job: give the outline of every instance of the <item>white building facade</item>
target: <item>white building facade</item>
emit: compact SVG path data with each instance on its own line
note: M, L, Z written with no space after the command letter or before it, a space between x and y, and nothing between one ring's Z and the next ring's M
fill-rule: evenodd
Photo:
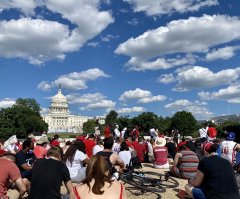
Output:
M82 128L84 123L91 119L94 119L91 117L83 116L71 115L69 110L68 103L66 97L62 94L61 87L60 89L59 87L58 92L55 96L52 97L51 104L49 108L49 113L45 115L43 115L43 119L48 125L48 132L51 133L82 133Z

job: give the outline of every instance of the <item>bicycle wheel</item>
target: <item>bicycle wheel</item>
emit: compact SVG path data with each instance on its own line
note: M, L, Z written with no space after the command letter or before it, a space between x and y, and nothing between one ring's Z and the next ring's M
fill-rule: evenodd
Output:
M160 186L158 179L157 181L152 179L147 179L143 176L136 175L135 173L125 173L120 175L119 174L119 179L124 182L141 190L142 193L146 192L150 192L161 193L165 192L166 190L164 187Z
M167 174L163 174L147 171L142 173L144 174L143 175L147 178L151 179L155 179L158 180L160 185L166 188L175 188L179 186L179 185L178 181L171 177Z

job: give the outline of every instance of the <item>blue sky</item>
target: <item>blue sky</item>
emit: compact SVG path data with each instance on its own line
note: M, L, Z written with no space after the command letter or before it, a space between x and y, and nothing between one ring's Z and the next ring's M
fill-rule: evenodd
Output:
M172 116L175 112L183 110L190 111L198 119L208 119L212 116L240 113L240 93L240 1L235 0L100 0L0 0L0 109L12 106L17 98L36 98L45 114L50 104L50 97L56 94L59 84L61 84L63 93L68 99L71 112L75 114L89 116L97 116L106 115L109 110L115 110L121 115L135 116L145 111L150 111L163 116Z

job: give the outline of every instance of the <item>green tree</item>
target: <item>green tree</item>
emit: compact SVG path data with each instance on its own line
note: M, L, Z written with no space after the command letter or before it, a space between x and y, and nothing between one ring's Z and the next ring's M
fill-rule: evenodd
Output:
M193 135L194 133L197 129L197 122L192 113L184 111L180 111L180 112L175 113L173 117L171 118L172 122L172 128L177 128L178 130L181 134L183 136L189 135Z
M129 128L131 124L132 120L128 117L130 116L120 116L117 120L117 124L119 124L119 127L121 131L124 127L125 127Z
M83 130L84 134L90 134L95 132L94 128L96 125L96 121L94 120L89 120L83 124Z
M5 139L12 135L17 135L19 139L20 138L25 138L29 133L42 132L47 130L48 126L46 122L44 122L39 112L37 112L39 106L35 100L31 99L22 99L20 100L18 99L16 104L10 108L4 109L1 110L0 115L0 137ZM31 106L28 105L31 104ZM34 107L36 108L31 108Z
M18 98L15 105L13 106L20 106L27 107L37 114L40 114L40 108L41 110L40 106L35 99L31 98L27 98L23 99L24 98Z
M118 117L118 113L116 111L112 110L107 114L105 121L105 123L110 125L112 129L110 130L113 130L115 126L115 125L117 122Z

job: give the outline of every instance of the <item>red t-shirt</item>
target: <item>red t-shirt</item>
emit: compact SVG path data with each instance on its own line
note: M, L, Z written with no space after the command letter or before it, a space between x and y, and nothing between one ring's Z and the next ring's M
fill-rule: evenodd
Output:
M144 156L147 150L146 145L143 143L138 143L134 145L134 149L135 149L137 153L137 157L139 158L140 162L144 162Z
M37 145L34 147L34 153L37 159L38 158L45 158L47 154L47 149L41 146Z
M0 172L0 198L2 198L7 195L7 190L9 182L9 180L15 181L16 180L22 177L19 170L15 163L14 163L11 161L7 160L3 158L0 158L0 163L1 167Z
M167 163L168 159L167 160L168 152L168 151L166 147L163 147L157 146L153 148L153 152L155 160L154 164L155 163L157 165L163 165Z
M210 138L214 138L218 135L217 134L216 128L213 127L209 127L208 130L208 135Z
M84 141L86 149L86 154L87 154L89 158L91 158L93 154L93 147L97 144L93 141L95 140L89 139L87 139Z
M50 143L51 147L56 146L60 146L60 142L56 140L54 140Z
M105 128L104 132L105 138L110 137L111 133L110 128Z

